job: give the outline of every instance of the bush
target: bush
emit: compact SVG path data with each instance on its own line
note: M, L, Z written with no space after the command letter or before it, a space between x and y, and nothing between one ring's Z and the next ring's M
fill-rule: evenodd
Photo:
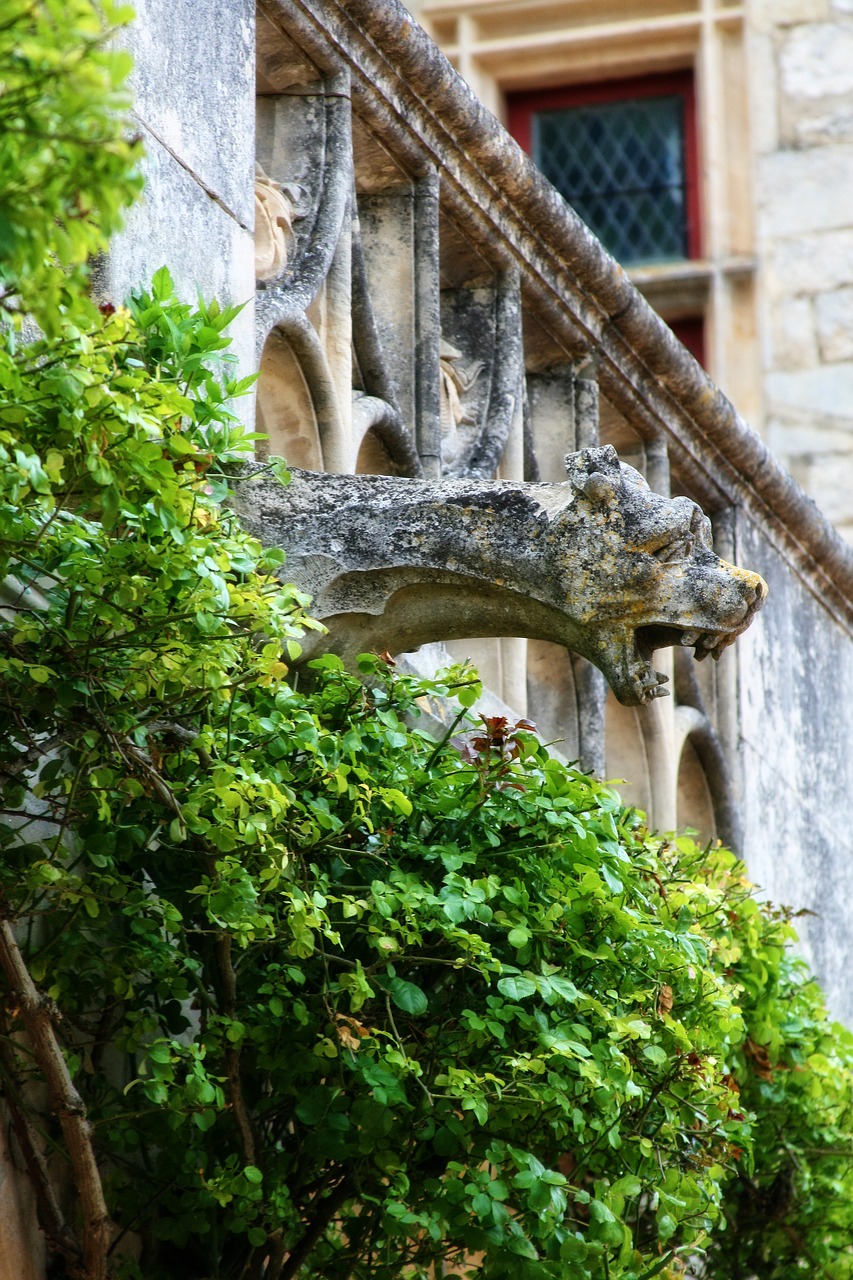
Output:
M440 742L416 728L424 698L477 696L473 673L453 669L436 684L398 677L386 662L366 655L360 680L329 657L294 675L308 602L280 579L281 553L260 548L224 511L229 469L252 445L227 408L245 387L223 369L231 310L178 303L165 270L128 308L95 310L84 295L88 255L102 247L139 182L118 115L123 65L89 0L16 0L0 28L0 242L7 331L0 355L0 785L0 1073L19 1151L31 1178L55 1273L91 1280L307 1276L380 1280L455 1275L648 1280L692 1271L718 1280L851 1274L851 1037L824 1014L818 993L791 952L788 918L756 902L732 853L652 836L610 789L550 759L526 723L458 721ZM28 310L46 335L21 345L12 330Z
M5 972L15 995L15 952L55 1013L68 1077L52 1086L84 1103L90 1125L60 1135L92 1205L103 1181L116 1244L109 1267L124 1276L369 1276L377 1280L445 1274L606 1277L673 1276L707 1250L706 1275L794 1276L806 1265L848 1269L851 1040L830 1024L788 948L790 924L755 901L733 854L651 836L611 790L549 758L526 723L458 721L441 742L416 728L419 699L457 693L469 705L478 692L474 675L455 669L437 685L399 677L384 660L365 656L360 680L330 656L311 663L311 684L288 677L307 618L301 596L273 575L283 557L248 538L222 509L228 462L251 444L225 408L240 386L213 374L232 312L177 303L165 271L134 305L16 354L17 385L2 411L2 571L14 586L2 635L0 690L8 732L1 752L4 854ZM33 1124L24 1061L8 1039L6 1069L22 1086L18 1128ZM84 1258L103 1253L83 1216L76 1235ZM35 1034L23 1000L4 1032ZM36 1041L36 1063L50 1083L55 1072Z

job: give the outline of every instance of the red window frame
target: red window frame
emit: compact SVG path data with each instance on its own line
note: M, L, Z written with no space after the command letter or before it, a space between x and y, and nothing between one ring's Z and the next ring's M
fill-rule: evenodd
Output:
M706 369L705 326L705 317L701 315L692 315L666 321L674 334L700 365Z
M682 98L684 105L684 152L687 235L687 260L701 258L701 214L698 143L694 79L692 71L687 70L671 73L578 84L547 89L514 92L507 95L507 129L528 155L532 155L532 118L538 112L642 98L676 95Z

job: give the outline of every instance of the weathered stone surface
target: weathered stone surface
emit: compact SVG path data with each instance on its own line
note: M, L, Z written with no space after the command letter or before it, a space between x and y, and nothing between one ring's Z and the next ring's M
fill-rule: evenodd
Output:
M848 22L810 23L797 26L788 33L780 53L781 82L785 92L795 97L806 98L821 98L853 92L853 26Z
M821 356L824 361L831 362L853 360L853 287L845 287L831 292L820 294L816 300L817 319Z
M853 1024L853 986L850 982L850 904L853 899L853 828L837 819L848 811L853 787L853 754L849 749L845 715L853 700L853 647L846 631L831 625L823 605L766 541L759 529L741 515L738 524L738 553L767 577L771 602L737 646L741 724L742 804L745 855L751 876L774 902L792 904L815 913L796 921L803 949L821 980L833 1014Z
M253 310L254 276L252 236L254 191L254 5L251 0L140 0L134 5L137 17L123 38L135 59L131 83L146 150L144 198L130 211L125 231L113 240L100 288L118 302L133 288L147 284L156 269L168 264L180 296L194 303L198 294L227 303L249 303L230 330L241 376L255 370ZM236 410L248 419L252 412L251 397L237 403Z
M821 20L828 17L828 0L750 0L749 9L751 18L757 25L766 26L776 25L781 26Z
M771 340L770 360L773 368L788 370L809 368L818 362L818 353L813 302L810 297L793 297L788 299L784 307L769 307L769 324Z
M801 293L815 293L833 289L846 284L853 284L853 229L841 228L790 238L782 238L770 244L768 248L766 271L768 290L772 299L787 299L791 295Z
M135 59L132 80L138 116L147 129L166 146L227 209L238 222L251 231L253 221L254 105L254 0L135 0L136 20L130 30L129 43Z
M761 231L764 236L774 237L848 227L853 206L853 145L847 144L829 148L823 147L801 152L780 151L758 160L756 186Z
M846 418L824 418L807 409L776 405L773 417L768 421L767 434L768 442L776 453L782 456L808 456L824 454L843 454L849 450L849 428Z
M231 328L232 348L238 357L241 375L255 370L254 333L251 302L254 294L254 249L252 236L221 208L165 149L148 139L145 166L147 182L142 199L129 211L125 230L113 240L102 287L114 302L121 301L133 288L149 284L154 271L168 264L180 296L194 304L200 291L205 298L217 297L222 303L249 303Z
M815 145L828 145L836 143L847 143L853 141L853 108L845 103L827 113L812 115L803 114L795 119L792 130L793 141L796 146L803 147Z
M849 420L853 409L853 364L835 364L794 372L774 372L767 377L766 384L768 404L768 411L800 409L810 414L813 419L819 418Z
M853 490L853 461L848 448L841 448L834 452L814 449L809 452L791 456L789 460L792 475L803 488L821 492L822 509L849 542L851 537L850 495Z
M246 527L268 545L282 546L289 554L285 575L314 596L313 611L331 630L320 646L350 657L363 650L409 650L427 642L477 636L519 636L558 642L592 661L605 675L618 698L629 706L648 702L665 691L651 661L654 651L673 644L695 647L696 656L719 655L749 623L765 597L765 584L755 575L724 563L711 550L710 523L688 498L665 499L652 492L637 471L619 463L615 450L607 446L567 456L568 484L542 484L490 481L429 482L383 477L314 475L298 471L288 489L264 472L241 483L232 505Z

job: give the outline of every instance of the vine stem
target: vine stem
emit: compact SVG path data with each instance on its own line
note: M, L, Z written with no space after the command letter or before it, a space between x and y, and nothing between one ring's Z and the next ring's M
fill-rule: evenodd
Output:
M243 1159L246 1165L256 1165L256 1149L250 1114L243 1095L239 1048L229 1041L225 1050L225 1055L231 1105L237 1126ZM231 935L222 932L217 935L215 948L222 990L223 1013L230 1020L236 1020L236 977L232 960Z
M71 1273L78 1280L108 1280L107 1263L110 1222L83 1101L73 1082L56 1034L48 1001L38 990L23 959L10 921L4 918L0 923L0 962L11 994L17 1003L23 1025L46 1083L52 1111L58 1118L66 1144L82 1211L81 1260Z
M271 1273L272 1280L294 1280L331 1221L354 1190L354 1183L351 1175L346 1175L319 1206L314 1217L301 1238L282 1265L278 1274Z

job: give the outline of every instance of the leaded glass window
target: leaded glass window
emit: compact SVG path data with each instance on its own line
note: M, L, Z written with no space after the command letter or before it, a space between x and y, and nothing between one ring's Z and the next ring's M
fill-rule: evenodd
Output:
M514 92L507 96L509 130L618 260L628 266L698 258L701 254L697 142L693 76L689 70L651 76Z
M683 259L689 256L683 96L668 95L599 103L535 112L531 121L533 156L539 167L618 260L626 264Z

